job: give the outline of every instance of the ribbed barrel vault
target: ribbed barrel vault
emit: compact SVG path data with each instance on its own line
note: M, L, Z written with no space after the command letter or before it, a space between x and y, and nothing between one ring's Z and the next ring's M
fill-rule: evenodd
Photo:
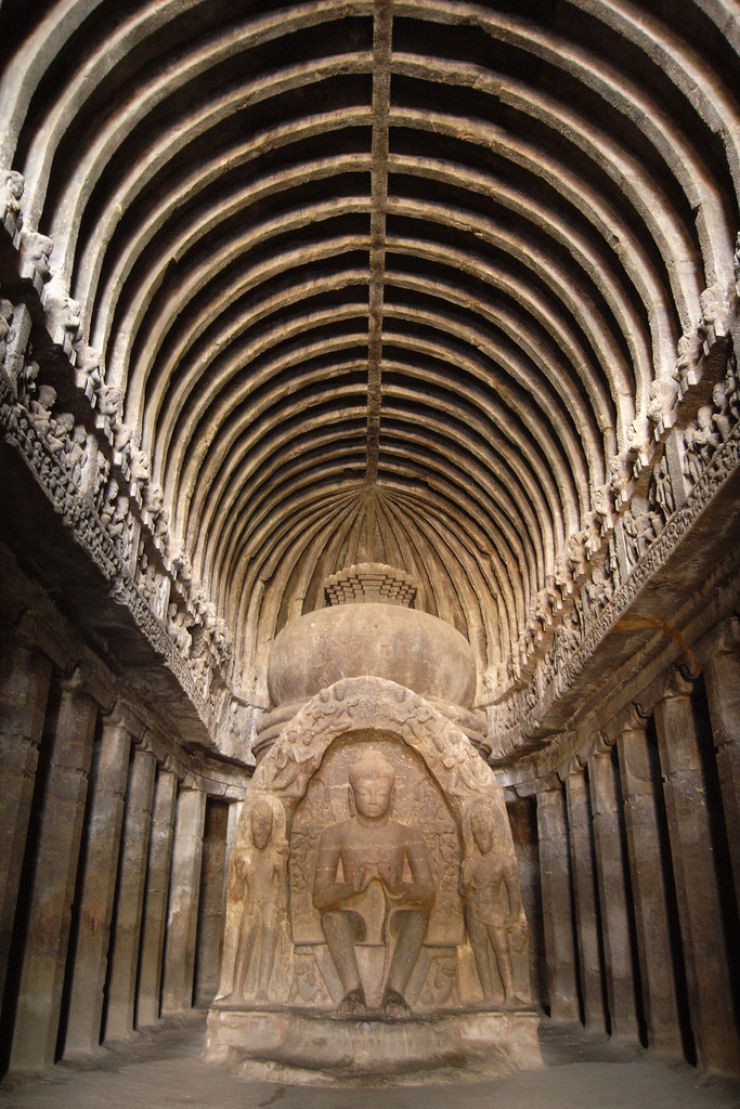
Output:
M351 562L382 561L406 570L420 583L419 606L448 620L471 639L482 669L506 665L545 581L595 506L614 459L629 449L648 411L651 381L673 373L680 337L696 335L703 291L730 289L738 226L740 25L737 4L715 0L657 4L610 0L520 1L482 4L432 0L236 4L225 0L7 0L0 16L7 63L0 88L1 164L24 175L23 227L52 237L51 279L80 303L84 339L101 354L106 382L121 391L121 409L164 492L173 545L181 544L237 643L236 670L246 691L263 682L263 649L289 617L323 604L320 582Z

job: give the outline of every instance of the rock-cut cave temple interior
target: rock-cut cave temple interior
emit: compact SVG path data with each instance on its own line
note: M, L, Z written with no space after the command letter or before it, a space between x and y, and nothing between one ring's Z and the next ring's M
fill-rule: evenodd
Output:
M740 318L740 7L728 0L4 0L0 14L0 837L0 1070L11 1078L88 1056L194 1009L205 1010L201 1059L225 1072L295 1083L427 1081L541 1068L539 1029L568 1022L706 1074L740 1075Z

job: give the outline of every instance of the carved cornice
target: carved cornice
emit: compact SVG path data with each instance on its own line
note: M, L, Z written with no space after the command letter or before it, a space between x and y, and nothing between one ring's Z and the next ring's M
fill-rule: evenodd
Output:
M647 584L677 550L680 544L704 511L740 465L740 424L735 424L724 443L718 446L681 508L670 516L661 532L650 543L629 574L615 590L613 597L594 607L581 633L561 642L559 651L552 661L540 664L525 688L501 704L489 707L489 724L495 737L494 758L502 758L513 752L535 733L550 709L564 693L572 688L589 660L617 623L629 610ZM697 666L688 651L684 668L691 674L696 676Z

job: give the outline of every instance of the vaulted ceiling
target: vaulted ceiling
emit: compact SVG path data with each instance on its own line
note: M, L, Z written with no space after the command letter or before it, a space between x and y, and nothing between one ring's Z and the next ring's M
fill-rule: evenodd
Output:
M24 224L53 238L52 271L82 307L82 332L103 357L107 382L121 390L124 420L137 429L170 513L171 530L234 632L243 669L286 619L320 603L322 578L349 563L370 559L401 566L420 581L422 607L449 620L470 637L484 666L504 659L567 539L581 527L614 457L628 446L630 423L645 416L651 380L674 371L678 339L698 327L702 290L731 281L739 185L740 13L731 0L631 3L626 0L514 0L478 4L443 0L317 0L305 4L216 0L6 0L0 18L9 61L0 89L1 163L25 175Z

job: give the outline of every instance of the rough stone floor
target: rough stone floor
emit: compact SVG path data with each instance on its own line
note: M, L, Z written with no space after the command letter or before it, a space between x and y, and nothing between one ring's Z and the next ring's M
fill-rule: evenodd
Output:
M641 1050L616 1047L602 1037L587 1036L579 1026L544 1026L540 1035L547 1069L478 1084L360 1089L291 1086L247 1081L202 1063L199 1058L204 1034L205 1014L198 1014L182 1023L169 1025L129 1043L106 1049L94 1062L61 1064L42 1077L6 1080L0 1086L0 1104L25 1109L126 1109L192 1106L225 1109L417 1109L600 1109L739 1109L740 1083L698 1077L690 1066L658 1063Z

